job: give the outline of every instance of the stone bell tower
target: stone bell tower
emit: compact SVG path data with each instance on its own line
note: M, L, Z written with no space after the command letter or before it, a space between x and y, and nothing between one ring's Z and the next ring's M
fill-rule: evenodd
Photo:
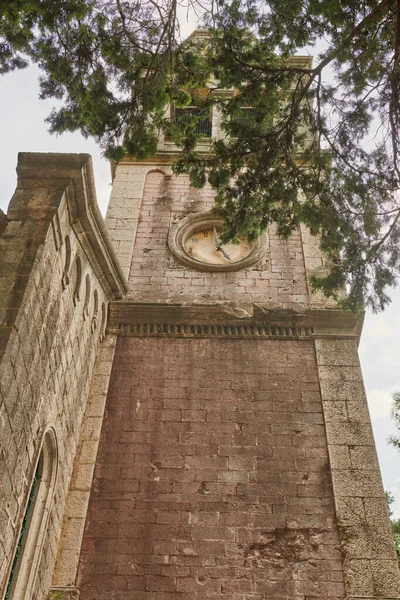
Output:
M321 296L311 294L307 284L308 274L323 263L316 241L304 227L283 242L272 228L254 247L218 248L218 219L209 214L214 198L211 188L191 189L188 176L172 176L171 167L177 149L165 141L154 158L139 163L125 160L117 167L106 224L129 287L126 298L111 302L107 332L116 341L108 388L95 410L99 443L93 481L83 492L75 482L69 493L86 508L74 516L73 502L65 519L53 584L55 590L76 590L81 600L327 600L400 598L399 578L357 353L362 318L349 315ZM218 113L212 116L212 135L218 136Z
M115 170L112 195L104 227L96 206L89 159L83 155L20 155L18 187L7 215L0 219L0 266L0 282L7 291L1 312L2 423L8 423L1 448L13 490L0 496L0 550L7 549L1 570L1 600L218 600L400 600L400 582L357 353L362 318L345 313L323 297L309 293L308 275L323 264L317 241L304 227L283 242L272 227L255 245L223 246L219 241L220 220L211 214L213 191L192 189L187 175L173 176L171 166L178 149L162 140L157 156L142 162L122 161ZM218 114L212 114L205 126L203 147L208 149L207 135L218 136ZM35 496L34 507L29 515L29 499Z

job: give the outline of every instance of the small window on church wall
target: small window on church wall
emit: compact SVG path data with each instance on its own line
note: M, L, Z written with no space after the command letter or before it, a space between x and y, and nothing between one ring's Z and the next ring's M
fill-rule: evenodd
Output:
M51 428L45 435L30 491L12 564L5 595L4 600L30 600L32 596L34 583L36 577L47 527L54 492L57 470L57 446L54 432Z

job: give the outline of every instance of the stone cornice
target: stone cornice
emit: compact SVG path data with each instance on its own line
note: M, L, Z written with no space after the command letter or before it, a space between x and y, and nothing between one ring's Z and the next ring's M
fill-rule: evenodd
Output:
M110 298L117 299L124 296L128 288L103 220L97 204L91 157L87 154L25 153L19 153L17 170L18 182L16 191L10 203L7 215L8 220L49 220L54 217L64 193L66 197L71 225L101 284Z
M111 304L109 314L108 331L119 335L163 337L203 337L264 339L268 338L291 339L300 339L320 337L333 337L340 338L347 337L358 338L361 332L363 315L357 316L338 310L312 309L297 310L289 309L272 309L259 305L243 308L235 308L228 305L202 305L140 304L127 301L118 301Z
M164 168L164 167L170 171L172 163L176 161L179 156L179 153L175 152L162 151L158 150L156 155L145 159L138 160L134 158L130 157L124 157L118 164L112 161L110 162L111 176L113 182L116 175L116 170L118 166L133 165L138 166L136 165L148 167L150 171L154 167Z

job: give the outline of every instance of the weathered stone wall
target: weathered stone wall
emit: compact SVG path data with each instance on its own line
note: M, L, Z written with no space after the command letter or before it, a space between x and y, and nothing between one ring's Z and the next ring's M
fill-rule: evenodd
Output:
M176 177L172 175L168 158L158 157L149 163L137 164L123 163L117 167L106 222L109 233L125 275L129 279L130 299L140 302L164 302L191 303L226 302L226 287L230 289L230 302L249 305L255 302L267 303L272 306L285 305L309 304L302 242L300 233L294 234L288 242L281 241L270 228L268 248L262 270L256 267L234 273L211 273L195 271L183 266L172 256L167 246L168 232L173 221L195 212L206 211L212 209L214 193L208 185L202 190L191 189L188 177L183 175Z
M189 378L197 366L180 361L178 349L180 343L205 345L196 364L201 369L208 349L221 348L227 343L239 348L247 336L248 348L267 348L258 343L275 344L275 357L282 367L276 374L276 387L287 375L287 358L275 336L315 339L316 375L320 387L315 393L313 410L325 418L319 422L321 439L328 450L326 481L331 484L336 514L331 513L333 531L339 534L342 571L331 571L343 591L350 600L400 598L400 583L357 355L357 341L361 331L362 319L337 310L335 303L322 295L311 293L306 280L313 271L322 272L325 264L317 239L304 227L287 242L282 242L270 230L268 252L264 266L227 273L193 271L179 263L168 250L167 237L172 223L187 215L211 209L213 193L210 189L192 190L185 176L174 178L171 174L167 156L160 156L143 164L125 164L118 167L116 178L119 186L110 203L111 213L117 205L134 214L134 227L129 229L126 222L112 221L112 235L129 241L129 245L120 246L130 287L129 301L111 306L109 330L123 336L138 336L142 340L120 341L120 347L158 348L158 342L177 363L176 385L179 386L179 368ZM128 438L114 438L111 430L114 419L124 420L110 409L104 440L117 449L112 457L101 456L98 474L99 488L93 498L92 515L107 515L127 544L120 561L129 561L130 531L148 532L147 527L119 524L112 498L107 496L114 474L110 462L119 469L120 488L115 488L115 502L129 500L129 510L138 510L145 490L137 456L127 464L112 463ZM135 583L129 583L129 570L119 566L118 558L104 567L129 597L130 586L139 585L140 598L174 598L189 591L177 580L166 583L169 570L158 565L179 563L183 543L196 541L186 514L184 523L175 519L184 538L173 542L173 554L153 558L155 545L147 545L143 562L133 564ZM202 423L171 424L188 409L185 402L195 394L189 382L185 395L179 396L162 425L158 421L161 407L151 408L144 419L140 416L144 403L141 396L136 406L136 388L126 365L125 374L116 375L122 367L115 365L115 376L119 390L110 395L109 403L117 404L136 426L131 435L137 436L144 453L149 430L176 432L176 427L201 428ZM111 540L96 541L96 535L101 536L101 526L94 530L91 520L81 565L81 579L88 597L97 559L105 564L104 547L118 548ZM174 478L197 476L189 472L190 457L204 450L187 445L176 468L168 473L167 495L175 489ZM326 600L335 586L311 589L319 573L304 572L304 599ZM145 377L152 381L150 391L140 391L153 401L154 377L165 377L163 365L166 359L160 356L155 371L143 365L138 377L145 386ZM219 379L206 365L207 379L219 394L220 380L229 375L230 364L225 355L219 364ZM263 368L269 367L269 354L262 365L256 363L253 371L242 379L251 390ZM205 420L204 438L209 430L218 432L218 422L208 423L208 416L196 406L192 418ZM254 418L260 427L280 427L279 415L273 412L271 423L261 413ZM270 591L258 592L255 579L249 589L232 591L261 600ZM199 587L199 597L224 595L222 579L218 594L213 588ZM160 585L170 586L156 591L149 582L151 563ZM282 589L283 598L296 598L299 589L292 585ZM131 394L132 410L138 407L134 416L117 396ZM193 491L188 480L179 491L188 490L190 507L182 506L182 511L190 511ZM194 569L175 572L175 577L187 580L196 574ZM257 530L254 520L248 516L245 527L249 535ZM157 506L152 506L146 514L160 524ZM294 462L292 475L303 476L299 460ZM250 368L246 355L240 358L242 367ZM301 377L301 361L291 367ZM212 510L220 517L219 497ZM302 417L297 407L293 406L295 420ZM271 449L280 442L270 435ZM220 422L222 435L226 426L222 414ZM284 446L290 450L293 441L288 438ZM319 518L310 512L310 521L316 523ZM274 574L264 575L268 581L275 581ZM185 336L193 339L178 342L176 338ZM308 348L308 342L303 339L299 347ZM221 526L220 520L211 522L216 529ZM302 391L301 383L297 382L293 388ZM281 525L277 525L275 535L280 536ZM129 480L129 473L136 473L134 481ZM207 567L216 566L215 556ZM233 543L232 539L211 541ZM239 534L233 526L235 542ZM246 407L250 403L245 391ZM278 477L288 476L282 470ZM190 593L195 594L196 581ZM174 500L168 496L170 508ZM288 414L290 424L294 415Z
M97 209L88 156L21 155L18 171L19 183L6 218L0 213L0 417L1 421L0 564L1 585L4 589L44 433L50 429L57 436L57 478L35 577L29 592L35 600L44 600L54 570L49 598L68 600L198 600L348 600L400 598L400 584L356 351L361 320L338 310L320 295L309 295L306 279L311 270L324 268L316 239L304 229L284 243L270 231L264 262L236 272L197 272L183 266L169 253L167 238L171 223L191 213L211 209L212 190L191 190L187 177L172 177L168 156L119 167L107 219L110 235L129 282L129 298L122 300L127 287Z
M356 339L339 338L335 339L322 338L315 341L318 363L321 392L336 509L336 517L339 524L345 574L346 592L353 598L391 598L400 597L400 575L394 550L392 534L388 525L388 513L383 489L357 351Z
M162 172L153 171L148 174L145 181L143 196L133 252L129 278L130 291L129 298L138 302L159 302L192 303L227 302L240 304L267 303L272 306L304 303L308 301L304 262L300 234L294 234L287 242L280 240L270 227L268 248L262 270L258 265L235 272L207 272L191 269L179 263L172 255L167 246L168 233L174 220L190 214L210 210L213 205L214 191L208 186L200 190L191 188L188 176L182 176L166 179Z
M94 469L97 457L98 447L104 415L104 411L114 354L116 336L109 335L103 341L94 366L88 402L82 425L65 509L62 529L55 568L52 580L52 594L49 599L62 600L75 600L76 595L75 584L88 504L92 486Z
M108 600L114 593L117 600L218 599L240 600L244 598L277 600L313 598L335 600L345 598L342 569L315 356L312 340L156 339L127 337L118 339L81 557L78 585L82 600Z
M95 248L89 261L88 227L80 216L72 223L71 212L80 202L87 203L89 194L85 170L90 167L87 156L21 155L19 167L19 184L9 207L6 226L0 238L0 421L1 425L0 548L0 590L5 591L16 545L44 434L50 427L55 431L58 456L54 456L54 467L57 471L54 497L50 507L39 561L29 597L41 600L47 595L54 566L64 507L83 416L86 405L94 362L106 327L106 314L110 296L106 281L110 274L103 271L105 280L99 283L99 265L107 254L99 252L95 261ZM80 184L86 185L86 195L78 197ZM86 247L81 243L80 232L84 232Z
M152 167L147 167L143 165L122 165L117 166L110 200L105 219L106 226L116 252L125 277L128 276L131 263L133 247L136 235L137 227L143 192L144 184L147 172Z

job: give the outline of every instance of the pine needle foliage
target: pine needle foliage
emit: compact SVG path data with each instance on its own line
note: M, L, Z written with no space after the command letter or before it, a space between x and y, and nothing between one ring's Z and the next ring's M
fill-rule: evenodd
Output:
M391 506L394 501L394 497L392 493L386 490L385 495L388 508L390 521L393 537L394 544L396 552L398 564L400 568L400 519L393 519L393 512Z

